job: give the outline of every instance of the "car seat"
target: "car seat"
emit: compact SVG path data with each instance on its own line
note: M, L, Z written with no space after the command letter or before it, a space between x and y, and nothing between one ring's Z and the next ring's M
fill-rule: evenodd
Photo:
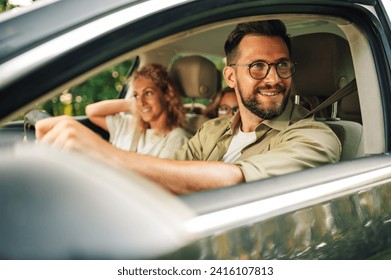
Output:
M174 81L177 85L183 97L189 97L192 101L192 108L186 112L187 124L186 130L193 134L198 130L198 129L208 118L202 114L202 112L196 110L195 103L195 99L199 97L209 99L214 98L219 88L219 84L220 80L218 74L219 73L213 62L202 56L196 55L190 55L192 56L187 56L176 59L170 69L170 73Z
M355 78L353 64L349 46L347 41L343 38L337 35L329 33L315 33L296 36L292 38L292 60L297 63L296 71L293 77L292 93L295 97L295 102L305 105L310 111L321 102ZM318 119L326 123L335 133L340 139L342 146L341 160L347 160L362 156L364 155L363 144L363 133L357 88L350 94L331 106L328 110L320 112L314 116Z

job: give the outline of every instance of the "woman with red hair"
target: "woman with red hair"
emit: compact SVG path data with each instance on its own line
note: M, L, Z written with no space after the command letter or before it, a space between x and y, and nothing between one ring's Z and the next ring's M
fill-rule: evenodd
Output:
M125 150L131 150L140 153L164 158L168 157L187 141L189 137L188 133L182 128L185 123L185 117L180 95L167 71L163 66L156 64L152 64L142 68L135 73L132 84L133 90L133 96L129 99L107 100L88 105L86 108L86 113L92 122L106 130L110 133L110 142L115 146Z

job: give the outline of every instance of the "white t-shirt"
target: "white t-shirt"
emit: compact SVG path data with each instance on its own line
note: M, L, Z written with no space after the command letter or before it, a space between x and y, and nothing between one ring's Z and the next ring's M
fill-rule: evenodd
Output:
M134 116L129 114L123 113L117 113L119 114L110 115L106 116L106 123L110 137L109 142L113 145L121 149L126 150L130 150L132 145L132 141L135 135L136 131L136 127L135 120Z
M146 132L139 137L136 151L141 154L146 154L162 158L167 158L188 141L189 135L183 128L176 128L164 136L154 134L152 129L147 129ZM109 142L113 145L124 150L130 150L136 134L136 125L134 116L123 113L106 116L106 122L110 136Z
M235 133L231 142L225 155L223 156L222 161L229 163L233 163L234 161L238 159L241 154L242 149L255 141L256 141L256 135L255 131L246 133L244 132L239 128Z

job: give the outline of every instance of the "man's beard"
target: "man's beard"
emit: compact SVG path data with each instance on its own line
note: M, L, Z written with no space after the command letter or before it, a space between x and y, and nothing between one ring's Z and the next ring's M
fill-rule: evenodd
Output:
M239 93L242 102L245 107L251 112L263 120L272 119L282 114L287 105L289 99L289 95L284 96L283 101L274 103L269 107L265 107L262 103L258 101L257 96L260 89L256 89L245 99L242 93L243 91L239 83L238 84ZM286 92L286 88L281 85L277 85L276 88L280 91ZM261 88L265 91L272 89L271 88Z

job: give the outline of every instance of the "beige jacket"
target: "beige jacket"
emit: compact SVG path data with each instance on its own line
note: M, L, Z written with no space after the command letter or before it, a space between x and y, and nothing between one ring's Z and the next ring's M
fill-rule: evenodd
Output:
M240 167L247 182L262 179L272 176L284 174L339 161L342 148L339 139L326 124L316 121L312 118L299 119L309 111L300 106L289 102L284 111L278 118L261 122L256 129L257 141L243 148L242 154L234 163ZM173 158L179 160L195 160L220 161L226 152L233 137L235 130L240 126L240 112L232 118L217 118L206 122L190 140L176 152Z

